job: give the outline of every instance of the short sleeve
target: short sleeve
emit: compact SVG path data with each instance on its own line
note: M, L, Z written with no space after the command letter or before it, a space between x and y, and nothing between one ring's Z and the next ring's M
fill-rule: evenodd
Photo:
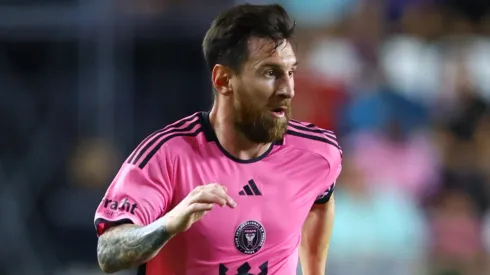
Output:
M144 166L132 164L130 161L126 161L122 166L113 181L108 188L96 211L94 221L97 232L99 236L108 228L117 224L130 223L143 226L151 223L160 217L164 214L172 197L173 190L170 177L171 167L171 163L167 153L163 151L151 158Z
M318 195L315 201L315 204L324 204L328 202L332 196L334 192L336 184L337 179L339 176L341 172L342 168L341 159L342 161L342 154L340 149L338 155L331 156L330 161L330 167L328 175L327 174L326 180L327 186L323 192Z
M335 182L331 184L329 188L319 195L317 197L315 201L315 204L324 204L328 202L333 194L333 193L335 189Z

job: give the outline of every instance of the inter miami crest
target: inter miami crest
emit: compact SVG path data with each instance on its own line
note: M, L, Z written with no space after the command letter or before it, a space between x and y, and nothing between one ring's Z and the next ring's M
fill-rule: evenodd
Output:
M239 226L236 230L234 239L236 248L241 252L245 254L255 254L261 249L264 244L266 237L266 233L264 228L259 222L253 221L246 221Z

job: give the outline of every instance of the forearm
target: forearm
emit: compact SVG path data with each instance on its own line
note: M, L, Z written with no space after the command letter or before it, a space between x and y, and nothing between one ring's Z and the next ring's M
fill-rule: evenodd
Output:
M325 275L326 264L328 252L328 244L322 247L318 243L314 243L316 238L312 238L307 236L303 236L300 248L300 256L302 271L303 275Z
M334 198L332 197L329 202L324 205L315 205L310 212L303 226L302 235L302 239L300 247L300 258L302 267L303 275L321 275L325 274L328 251L330 243L330 239L333 227L334 215Z
M107 273L111 273L138 266L146 262L155 256L171 237L166 230L164 217L146 226L141 227L131 224L121 225L110 229L100 236L98 243L97 252L99 264L102 270Z
M325 275L326 265L326 255L317 254L310 252L312 251L306 251L304 250L300 252L301 265L302 273L304 275Z

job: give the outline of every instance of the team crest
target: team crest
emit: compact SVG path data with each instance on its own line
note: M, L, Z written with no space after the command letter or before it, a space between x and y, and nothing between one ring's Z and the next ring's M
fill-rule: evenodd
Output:
M264 244L266 237L266 233L264 228L259 222L253 221L247 221L243 223L236 229L234 239L236 248L241 252L245 254L255 254L261 249Z

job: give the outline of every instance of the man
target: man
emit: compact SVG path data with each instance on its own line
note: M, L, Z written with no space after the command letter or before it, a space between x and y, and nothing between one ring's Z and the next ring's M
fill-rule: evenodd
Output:
M194 114L153 133L138 146L124 163L97 210L95 221L99 239L97 252L100 266L107 273L138 266L140 274L190 275L199 274L234 275L295 274L299 254L305 275L324 274L334 212L333 187L341 168L341 152L333 133L308 124L290 120L290 103L294 93L294 74L297 64L291 42L294 24L280 5L239 5L223 13L214 21L203 41L204 55L212 73L215 101L211 111Z

